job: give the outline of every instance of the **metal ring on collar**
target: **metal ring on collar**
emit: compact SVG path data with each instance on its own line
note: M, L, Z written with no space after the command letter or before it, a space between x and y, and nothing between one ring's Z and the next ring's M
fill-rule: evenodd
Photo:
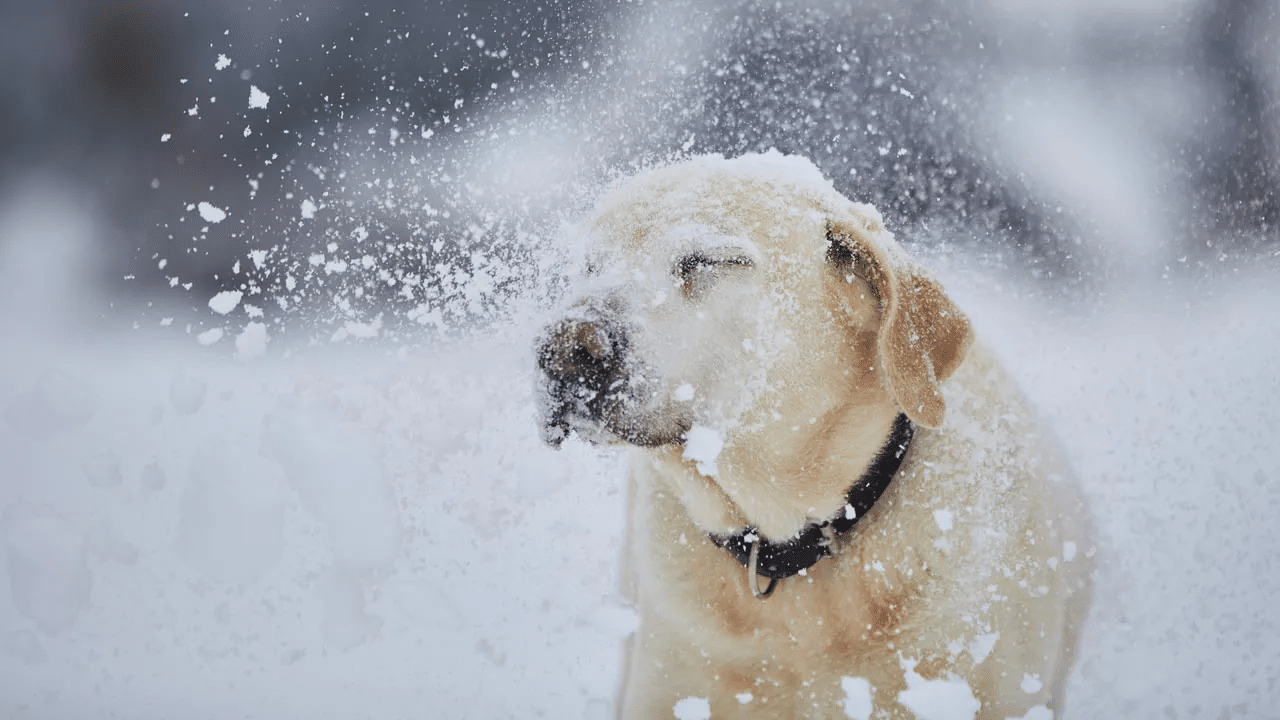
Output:
M760 540L758 536L752 542L747 570L749 587L753 596L759 599L767 598L774 591L775 587L778 582L778 578L771 578L767 588L761 593L758 584L758 574L757 572Z

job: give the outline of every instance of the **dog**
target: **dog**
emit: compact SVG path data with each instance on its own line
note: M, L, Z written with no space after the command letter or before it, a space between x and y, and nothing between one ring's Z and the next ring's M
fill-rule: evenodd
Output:
M536 342L542 437L555 447L573 433L586 441L630 448L629 503L623 581L639 612L619 701L622 718L1050 718L1061 715L1066 684L1089 599L1091 542L1088 510L1061 450L992 353L976 342L970 322L935 281L898 246L875 208L843 198L809 161L775 152L734 158L696 157L643 173L606 191L592 217L577 226L587 250L580 297Z

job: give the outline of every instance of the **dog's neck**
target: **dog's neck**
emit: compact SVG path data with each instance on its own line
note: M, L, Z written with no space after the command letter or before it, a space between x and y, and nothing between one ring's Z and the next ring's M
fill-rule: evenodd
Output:
M804 571L830 552L830 547L835 538L849 531L868 512L889 486L901 464L914 433L914 426L905 415L899 413L887 440L867 470L847 491L845 506L834 516L824 521L808 524L789 540L778 542L765 539L753 525L735 534L708 533L711 540L734 556L745 567L751 568L752 549L756 546L755 572L773 580L785 579Z

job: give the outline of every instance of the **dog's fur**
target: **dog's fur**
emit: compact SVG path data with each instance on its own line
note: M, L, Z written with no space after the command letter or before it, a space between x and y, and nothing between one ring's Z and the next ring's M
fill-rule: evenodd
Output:
M713 717L860 718L869 686L874 718L907 718L934 691L956 712L968 707L980 718L1045 717L1059 712L1088 593L1090 541L1086 510L1069 471L1015 385L988 351L973 343L970 324L941 288L899 249L874 208L844 199L804 160L771 153L734 159L699 158L643 174L610 191L582 229L589 247L583 299L548 331L539 349L547 441L558 443L571 430L593 441L633 447L626 574L641 617L630 653L620 712L623 718L671 718L677 701L706 698ZM898 472L878 503L807 572L780 581L772 597L752 597L743 564L708 538L754 526L767 540L782 541L842 511L848 491L878 455L899 412L907 414L917 431Z

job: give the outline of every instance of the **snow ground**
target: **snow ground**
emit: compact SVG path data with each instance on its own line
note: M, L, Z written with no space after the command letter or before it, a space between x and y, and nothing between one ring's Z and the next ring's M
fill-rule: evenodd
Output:
M9 326L0 357L0 718L606 718L620 667L620 644L636 620L615 591L625 492L621 456L572 441L556 452L539 443L531 401L533 320L459 341L418 347L338 346L234 360L228 341L212 347L109 333L73 340L27 326ZM1135 294L1075 313L974 271L942 271L950 288L1058 430L1092 499L1099 529L1097 597L1069 698L1068 718L1266 718L1280 709L1280 583L1272 564L1280 549L1274 521L1280 502L1280 376L1273 363L1280 340L1280 291L1260 276Z
M1092 503L1100 543L1094 607L1069 695L1069 718L1280 718L1280 612L1275 603L1280 584L1272 568L1280 548L1273 518L1280 507L1280 451L1274 436L1280 421L1280 378L1273 361L1280 344L1279 295L1271 277L1262 275L1198 288L1169 288L1114 301L1103 314L1041 323L1043 306L975 297L970 305L984 328L995 328L996 344L1067 445Z
M631 621L614 596L614 555L620 542L621 488L615 460L579 444L559 453L541 448L528 404L529 371L515 347L480 343L452 352L241 364L136 348L64 354L33 367L6 357L6 420L2 439L5 570L0 605L0 715L9 718L130 717L507 717L540 708L550 715L606 702L618 667L616 643Z

